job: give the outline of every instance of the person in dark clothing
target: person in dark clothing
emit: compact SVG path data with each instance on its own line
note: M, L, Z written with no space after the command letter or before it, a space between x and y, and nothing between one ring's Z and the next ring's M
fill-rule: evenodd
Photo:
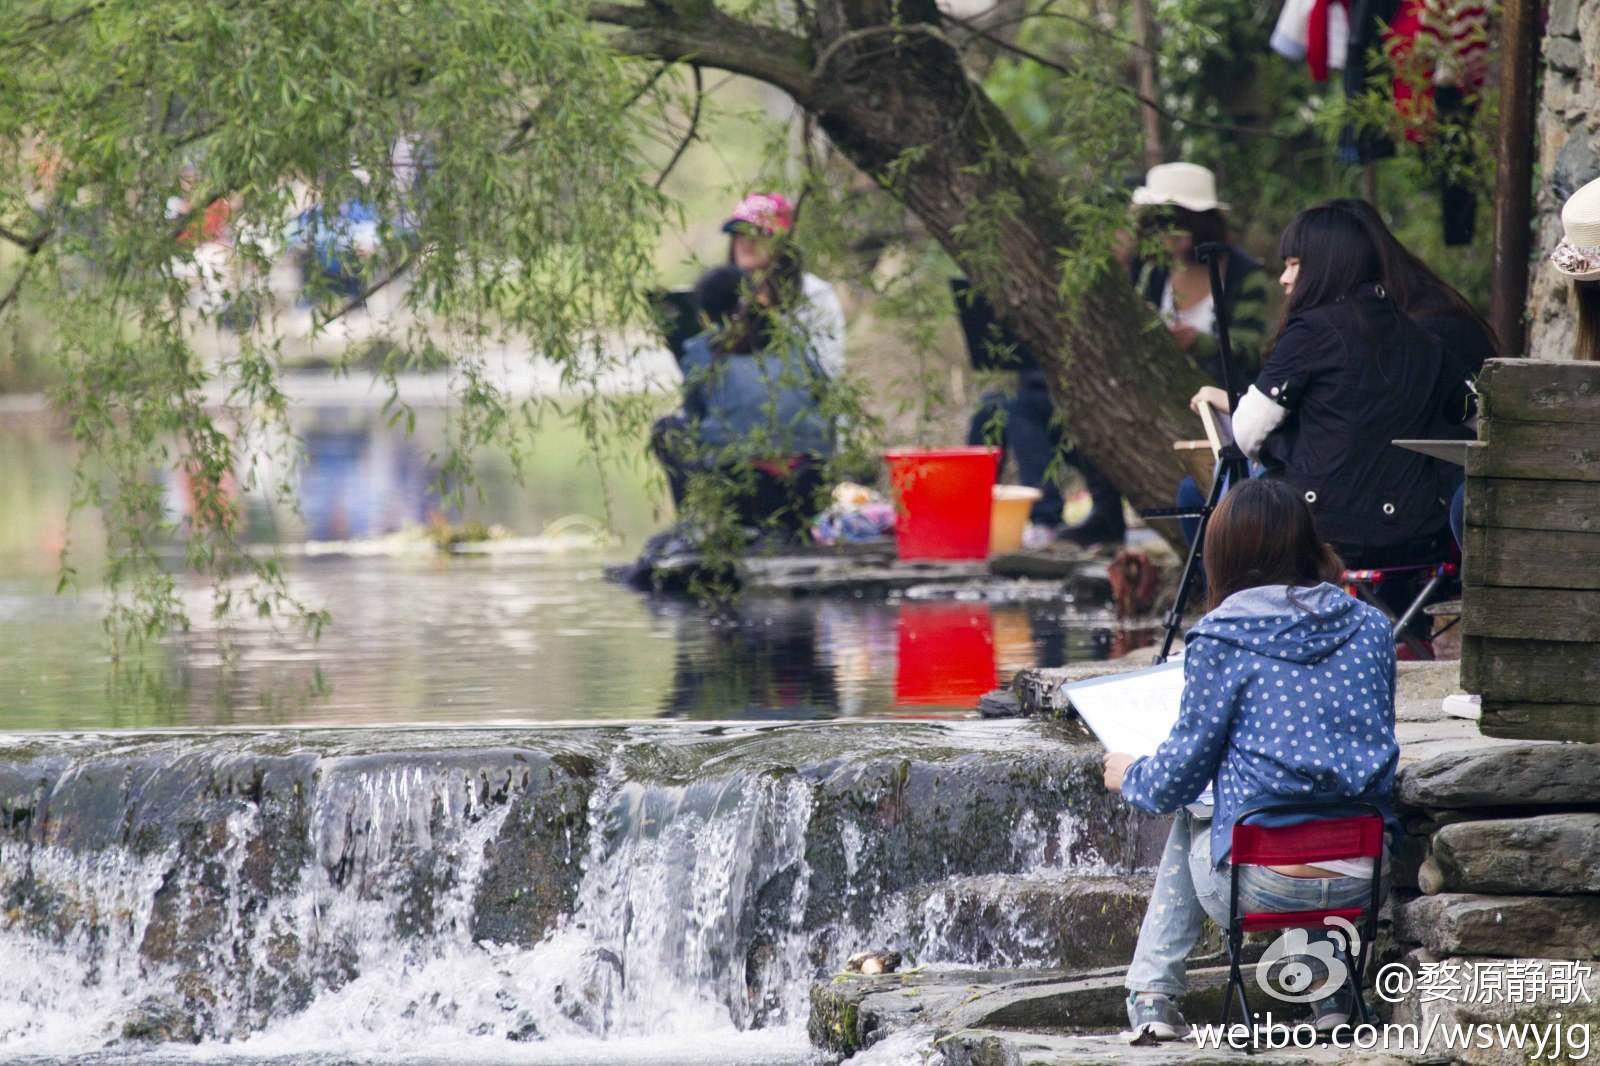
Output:
M1461 475L1459 467L1391 445L1393 439L1465 437L1471 375L1493 349L1493 337L1466 301L1395 241L1375 211L1362 201L1336 200L1305 210L1292 221L1280 244L1288 302L1284 322L1259 376L1232 412L1235 437L1244 452L1296 488L1313 510L1323 534L1353 569L1432 564L1451 557L1447 507ZM1403 609L1415 591L1400 582L1378 586L1391 608ZM1193 400L1227 408L1227 399L1219 390L1203 389ZM1456 338L1448 352L1442 335Z
M970 422L967 438L968 445L993 445L1011 456L1016 465L1016 475L1020 484L1040 489L1040 498L1030 507L1029 526L1054 531L1061 523L1065 503L1057 472L1050 469L1057 456L1066 456L1063 427L1055 415L1044 374L1038 367L1018 371L1015 393L986 392Z
M788 336L778 336L774 318L782 313L786 288L798 282L798 269L789 270L792 258L780 258L772 267L751 278L731 265L712 269L696 285L696 300L706 330L685 344L682 364L685 380L683 411L658 422L652 431L652 450L665 469L675 506L682 510L694 477L713 477L727 493L738 523L747 527L776 526L793 535L802 532L815 510L815 499L822 483L822 461L833 452L832 429L818 406L819 384L823 376L812 355Z
M1012 371L1016 377L1014 390L986 391L969 425L968 445L999 447L1014 460L1019 483L1041 490L1041 497L1030 507L1029 526L1024 535L1025 548L1045 547L1061 533L1064 505L1060 476L1068 465L1078 468L1092 499L1111 499L1117 502L1116 515L1121 519L1120 494L1097 468L1067 443L1065 427L1055 413L1044 371L1039 367L1030 350L996 319L991 305L960 278L952 284L973 367L981 371ZM1114 539L1122 539L1120 526L1114 532Z

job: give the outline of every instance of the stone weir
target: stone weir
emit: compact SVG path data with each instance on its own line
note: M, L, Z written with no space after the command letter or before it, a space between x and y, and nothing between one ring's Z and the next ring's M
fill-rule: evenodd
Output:
M41 736L0 737L0 1050L70 1055L128 1041L234 1040L287 1031L336 1031L392 1047L418 1042L633 1036L802 1024L809 984L859 949L890 943L919 963L1016 967L1104 965L1126 954L1144 907L1146 883L1136 872L1154 859L1163 831L1099 787L1099 751L1058 723L879 723L779 725Z

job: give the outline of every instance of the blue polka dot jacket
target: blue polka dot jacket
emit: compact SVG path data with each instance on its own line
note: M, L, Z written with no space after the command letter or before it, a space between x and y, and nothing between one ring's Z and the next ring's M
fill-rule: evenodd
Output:
M1261 806L1325 802L1336 817L1341 802L1367 802L1382 810L1394 831L1391 796L1398 755L1395 727L1396 666L1390 622L1379 611L1327 583L1315 587L1265 586L1240 591L1208 614L1188 633L1184 658L1185 685L1179 718L1155 755L1138 759L1126 771L1121 792L1137 809L1167 814L1197 799L1209 783L1215 786L1215 811L1211 828L1212 853L1219 866L1227 860L1233 824L1241 810ZM1295 824L1305 816L1267 814L1256 820L1264 824Z

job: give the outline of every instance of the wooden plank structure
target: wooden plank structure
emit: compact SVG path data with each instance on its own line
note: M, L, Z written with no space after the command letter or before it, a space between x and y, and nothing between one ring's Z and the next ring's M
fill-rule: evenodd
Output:
M1600 741L1600 363L1509 360L1488 362L1478 384L1484 402L1479 445L1468 452L1465 518L1462 683L1483 700L1482 732L1497 737Z

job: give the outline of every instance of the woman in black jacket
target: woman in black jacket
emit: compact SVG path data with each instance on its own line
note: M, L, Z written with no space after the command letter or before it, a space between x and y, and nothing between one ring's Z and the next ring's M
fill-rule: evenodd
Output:
M1284 322L1258 377L1234 410L1234 432L1243 451L1294 486L1313 509L1320 529L1353 569L1438 563L1452 553L1446 508L1461 475L1460 468L1392 445L1393 439L1466 437L1470 378L1493 349L1492 338L1470 305L1395 241L1369 204L1339 199L1306 210L1293 220L1279 245L1285 268L1281 281L1289 295ZM1226 405L1226 398L1204 389L1195 400ZM1390 585L1397 606L1404 608L1410 590Z

